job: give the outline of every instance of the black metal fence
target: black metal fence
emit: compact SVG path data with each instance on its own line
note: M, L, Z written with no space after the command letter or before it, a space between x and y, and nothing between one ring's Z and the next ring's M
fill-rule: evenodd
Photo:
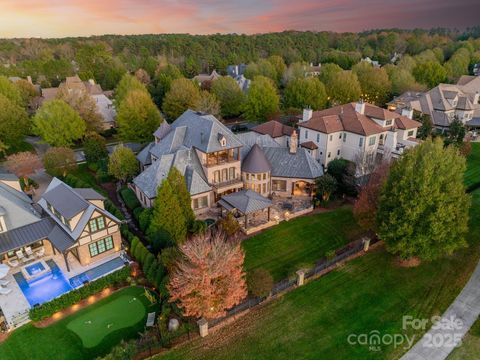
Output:
M317 275L329 269L326 273L333 270L335 265L353 255L360 253L364 251L364 240L359 240L349 244L343 248L336 251L335 257L329 260L325 258L319 260L313 268L306 271L305 274L305 279L308 279ZM212 320L209 321L209 328L215 327L230 318L244 311L252 308L260 304L265 301L267 297L262 298L250 298L238 305L227 311L227 314L223 317ZM290 290L296 287L297 281L296 279L287 278L275 284L272 289L270 296L274 296L285 291ZM370 239L370 245L372 245L379 241L377 239Z

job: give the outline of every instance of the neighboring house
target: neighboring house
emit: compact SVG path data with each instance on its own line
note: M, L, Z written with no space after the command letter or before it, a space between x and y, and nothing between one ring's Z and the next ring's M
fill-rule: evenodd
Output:
M231 65L227 66L227 71L226 69L227 75L228 75L234 78L238 77L239 76L244 75L247 65L245 64L239 64L237 65Z
M192 208L198 213L212 208L223 196L246 188L254 190L266 197L273 192L282 195L311 195L315 179L323 174L322 168L305 149L297 147L296 133L292 134L293 139L289 148L279 144L270 136L252 132L235 135L219 121L214 116L188 110L170 125L164 122L154 134L155 142L146 146L137 156L143 170L130 185L144 207L151 207L157 194L157 188L167 176L173 165L184 175L187 186L192 198ZM256 163L260 157L265 158L260 165Z
M480 63L477 63L473 65L473 75L478 76L480 76Z
M247 93L251 85L251 80L246 78L245 77L243 74L241 75L235 76L234 79L241 90L245 93Z
M380 67L380 63L377 61L373 60L369 57L365 57L367 58L362 58L361 61L364 62L371 64L372 66L378 68Z
M463 123L467 125L475 118L480 118L480 100L479 96L480 88L480 77L474 76L462 76L456 84L440 84L436 87L424 93L407 92L401 95L388 104L389 109L399 112L409 108L419 112L430 116L435 127L441 131L447 130L454 119L458 119Z
M330 161L336 158L342 158L353 161L364 158L368 154L376 155L378 153L398 157L405 148L411 147L417 144L416 136L420 123L411 119L413 114L411 112L406 116L363 102L356 102L342 105L320 111L304 110L302 120L298 123L299 133L299 143L317 159L320 164L326 167Z
M71 77L67 77L64 83L63 83L69 91L83 91L90 95L97 105L97 112L102 116L102 125L104 129L109 129L115 126L115 122L116 112L112 102L108 96L111 96L111 92L103 91L100 85L95 83L93 79L87 81L83 81L76 75ZM42 97L42 102L55 99L59 90L59 86L55 88L45 88L41 90Z
M259 133L259 134L268 135L276 141L280 145L285 147L289 147L289 141L290 137L295 130L292 126L285 125L280 122L275 120L272 120L254 127L252 131Z
M305 76L308 77L312 77L320 75L321 69L321 64L315 65L312 63L310 63L310 65L306 67L305 72Z
M2 262L13 264L17 263L22 264L24 259L19 257L19 252L22 256L28 256L28 247L35 253L41 249L42 257L62 254L66 270L70 271L71 265L84 266L90 265L106 257L119 252L121 248L120 220L104 209L104 197L92 189L74 189L59 180L54 178L37 204L32 204L31 199L11 184L19 181L11 180L0 180L0 222L1 226L0 237L0 258Z
M218 79L222 76L215 71L217 70L213 70L211 74L200 74L195 76L192 80L198 83L199 86L204 87L210 87L206 85Z
M75 189L54 178L37 204L21 191L18 178L10 174L0 174L0 262L8 267L8 273L3 276L2 291L0 298L0 309L10 329L28 322L28 310L49 301L98 278L124 267L126 263L121 248L120 220L104 209L104 197L90 188Z

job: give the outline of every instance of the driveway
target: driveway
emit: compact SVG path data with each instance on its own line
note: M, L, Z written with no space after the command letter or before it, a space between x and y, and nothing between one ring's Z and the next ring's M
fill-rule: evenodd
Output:
M461 341L478 317L480 313L480 262L462 291L442 316L441 320L442 326L436 326L428 331L400 360L444 360Z

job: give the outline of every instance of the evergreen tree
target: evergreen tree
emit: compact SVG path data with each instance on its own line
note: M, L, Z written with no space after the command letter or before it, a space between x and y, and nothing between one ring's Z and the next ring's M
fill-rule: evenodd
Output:
M378 230L379 237L385 241L388 250L394 254L398 254L403 260L417 257L423 260L432 260L443 256L452 254L455 250L467 246L465 236L468 230L468 215L470 204L470 197L466 194L464 185L465 159L460 155L455 147L445 147L439 138L434 141L427 139L421 144L403 154L401 158L393 163L386 183L382 190L377 216Z
M167 179L164 179L158 189L157 196L154 202L153 213L152 219L149 232L154 233L164 231L169 234L171 238L175 243L180 244L185 241L187 234L187 222L177 196L173 191L172 187Z
M170 171L167 178L168 182L169 182L173 192L176 196L179 204L182 210L183 216L187 223L187 227L190 228L192 224L195 219L195 216L192 207L190 194L187 188L185 179L183 175L179 172L177 168L173 166Z

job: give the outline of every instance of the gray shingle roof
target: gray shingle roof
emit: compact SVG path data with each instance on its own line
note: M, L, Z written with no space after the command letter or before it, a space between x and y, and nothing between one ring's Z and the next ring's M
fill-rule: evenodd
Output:
M320 164L303 148L298 148L295 154L290 153L288 148L278 147L273 148L271 147L264 147L263 150L272 168L271 177L303 178L301 179L314 179L323 175L323 170Z
M245 158L242 163L242 171L249 173L263 173L271 171L271 166L265 155L263 151L258 144L254 144L248 154Z
M15 189L5 184L0 181L0 204L3 208L5 213L3 216L7 230L9 230L29 224L38 221L40 217L35 211L32 205L32 201L26 194ZM14 180L12 178L7 180Z
M153 141L146 146L138 153L136 157L139 162L144 166L146 165L150 165L152 163L150 151L155 145L155 143Z
M171 130L166 134L162 140L151 149L151 153L155 156L158 157L168 152L173 152L183 146L187 148L195 147L203 152L208 153L242 146L241 143L231 131L212 115L204 114L190 110L187 110L171 124ZM222 147L219 140L219 135L223 135L226 140L226 146Z
M254 191L250 190L243 190L223 196L219 202L219 204L230 210L234 208L245 214L251 213L268 208L272 205L272 201L269 199Z
M105 197L93 189L91 188L74 188L73 190L84 199L87 200L105 200Z
M250 132L242 133L236 135L238 139L242 142L243 146L240 151L241 157L244 160L250 151L251 147L255 144L257 144L262 147L281 147L271 136L267 135L262 135L258 133L252 131Z
M183 148L174 153L170 153L162 155L149 167L135 178L132 182L149 198L155 198L158 187L167 176L172 166L175 166L186 179L187 187L191 195L194 195L212 190L204 176L203 170L197 155L195 151Z
M162 122L158 128L154 133L153 135L160 140L162 139L170 132L171 128L170 123L169 125L166 121L162 121Z
M42 198L52 205L59 213L67 219L71 219L76 215L88 208L89 205L87 201L77 194L70 189L65 183L60 183L53 189L45 193Z

